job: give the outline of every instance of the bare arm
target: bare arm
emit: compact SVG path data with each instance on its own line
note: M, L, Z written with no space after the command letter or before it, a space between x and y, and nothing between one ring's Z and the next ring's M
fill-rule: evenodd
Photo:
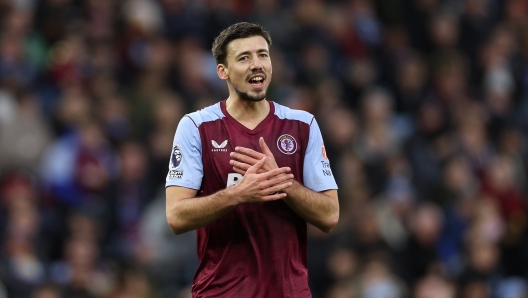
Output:
M176 234L180 234L206 225L214 221L227 213L239 204L270 201L284 198L287 194L278 192L282 191L291 186L293 175L288 173L292 169L285 167L276 169L262 173L258 173L266 162L266 158L263 158L247 170L244 176L238 184L208 196L202 197L196 197L197 191L189 188L174 186L166 188L166 216L168 224L172 231Z
M209 196L195 198L197 190L176 186L171 186L166 188L166 215L169 226L175 234L181 234L208 224L217 219L231 210L236 206L236 201L230 198L227 190L221 191Z
M316 192L307 188L295 181L292 186L284 191L288 196L283 200L301 217L324 232L328 233L336 226L339 218L339 207L337 190L329 190L321 192Z
M291 187L283 191L288 195L284 200L296 213L308 222L325 232L330 232L337 224L339 217L339 208L337 190L328 190L321 192L316 192L307 188L295 181ZM237 147L233 153L231 153L233 169L240 174L244 174L247 170L264 157L268 157L267 162L262 168L262 170L271 170L278 167L272 154L262 137L260 138L259 143L263 153L257 152L251 149L242 147Z

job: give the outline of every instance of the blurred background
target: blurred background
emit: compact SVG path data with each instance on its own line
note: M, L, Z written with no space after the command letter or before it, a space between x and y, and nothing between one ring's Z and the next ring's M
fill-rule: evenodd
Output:
M226 83L218 79L210 49L214 37L227 26L238 21L258 22L270 31L273 41L271 51L274 73L268 99L313 113L319 122L339 190L341 222L329 235L309 228L309 261L310 283L314 298L487 298L528 298L527 160L528 149L528 1L524 0L141 0L0 0L0 298L45 298L80 297L109 298L187 298L197 262L194 231L175 237L165 222L164 184L175 129L182 115L227 98Z

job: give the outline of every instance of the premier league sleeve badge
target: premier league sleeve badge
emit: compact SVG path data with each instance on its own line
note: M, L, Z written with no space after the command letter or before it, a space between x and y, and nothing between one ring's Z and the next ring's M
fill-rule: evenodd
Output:
M180 166L182 162L183 156L179 147L177 146L175 146L171 155L171 167L176 169Z

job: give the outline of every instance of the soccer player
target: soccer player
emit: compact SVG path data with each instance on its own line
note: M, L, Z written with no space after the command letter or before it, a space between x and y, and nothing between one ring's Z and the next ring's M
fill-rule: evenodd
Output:
M307 112L288 108L266 99L266 92L272 76L269 48L272 42L268 32L257 24L242 22L230 26L219 34L213 44L212 51L217 63L217 75L228 84L229 95L227 99L183 117L176 130L166 183L166 217L171 230L177 234L196 229L199 264L192 286L193 297L311 297L308 281L307 262L307 222L328 233L338 222L339 208L336 182L332 174L320 130L314 116Z

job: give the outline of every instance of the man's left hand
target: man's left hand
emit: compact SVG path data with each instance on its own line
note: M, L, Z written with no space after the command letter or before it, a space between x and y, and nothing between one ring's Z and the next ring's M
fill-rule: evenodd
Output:
M230 153L231 158L230 163L233 167L233 170L238 173L244 175L249 168L258 162L264 157L267 157L266 162L260 170L260 172L266 172L278 168L278 166L272 153L262 137L259 138L259 143L262 153L248 148L237 146L235 149L235 151Z

